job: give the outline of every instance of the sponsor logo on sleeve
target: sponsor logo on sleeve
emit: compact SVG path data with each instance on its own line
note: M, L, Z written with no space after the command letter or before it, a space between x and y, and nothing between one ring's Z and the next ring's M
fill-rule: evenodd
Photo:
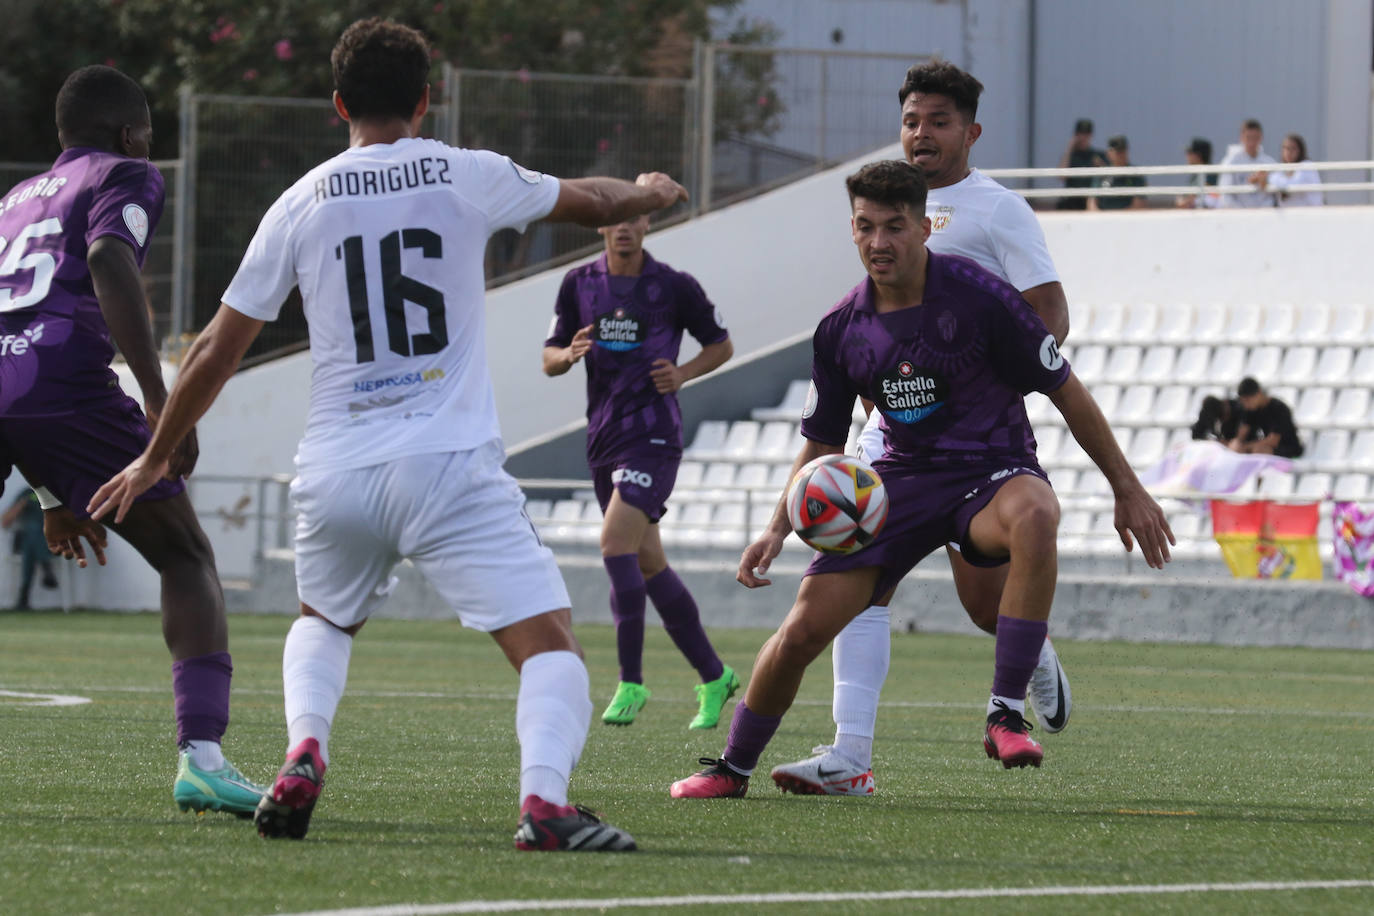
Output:
M1042 364L1048 371L1058 371L1062 366L1064 361L1057 342L1053 334L1047 334L1040 347L1039 356Z
M806 400L802 412L802 419L807 419L814 415L818 405L819 394L814 379L809 386Z
M715 322L720 328L725 329L727 326L721 309L718 306L714 306L714 318Z
M122 215L125 224L131 234L141 248L145 245L149 229L149 220L146 212L139 204L129 203L123 208Z
M516 173L521 180L529 184L534 185L540 184L543 178L543 174L523 167L512 161L512 165Z

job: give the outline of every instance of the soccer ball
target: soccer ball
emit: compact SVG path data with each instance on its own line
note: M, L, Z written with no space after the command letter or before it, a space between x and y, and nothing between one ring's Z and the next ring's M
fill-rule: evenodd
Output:
M880 477L868 464L856 457L830 453L810 461L799 470L791 483L787 498L788 517L797 536L812 548L826 553L849 554L867 546L879 533L887 517L889 504L885 488Z

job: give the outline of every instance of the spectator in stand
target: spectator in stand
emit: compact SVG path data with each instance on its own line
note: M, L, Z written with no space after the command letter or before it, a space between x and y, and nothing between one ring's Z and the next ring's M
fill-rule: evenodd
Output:
M1213 173L1196 173L1188 176L1188 183L1195 188L1194 193L1176 196L1176 206L1180 208L1216 208L1220 202L1220 196L1213 189L1217 182L1217 175ZM1211 165L1212 145L1206 138L1194 137L1184 152L1187 164L1191 166Z
M1277 161L1262 150L1263 128L1257 119L1248 119L1242 123L1239 143L1230 145L1219 166L1272 164ZM1262 178L1265 172L1227 172L1221 174L1219 184L1222 188L1250 184L1255 188L1249 193L1227 194L1221 197L1221 207L1265 207L1274 206L1274 195L1263 190Z
M1092 139L1094 128L1093 121L1084 117L1075 122L1073 137L1058 163L1059 168L1105 167L1109 164L1104 152L1092 147ZM1088 198L1080 196L1059 198L1056 208L1060 210L1086 210ZM1066 188L1087 188L1093 185L1093 179L1086 177L1071 177L1063 179Z
M1146 206L1145 196L1140 195L1092 197L1088 199L1088 209L1095 210L1141 209ZM1118 135L1109 139L1107 146L1107 162L1114 167L1130 167L1128 139L1123 135ZM1098 179L1097 186L1102 188L1145 187L1146 181L1142 175L1113 175Z
M1242 409L1240 402L1236 399L1207 396L1203 400L1197 420L1191 428L1192 440L1212 440L1228 444L1236 438Z
M7 529L14 528L12 547L13 553L21 557L21 581L14 610L26 610L30 608L30 594L36 571L42 570L42 584L45 589L54 589L58 586L44 532L44 512L36 494L25 485L16 499L0 518L0 527Z
M1288 192L1289 186L1315 185L1320 184L1320 175L1315 169L1301 167L1310 164L1305 141L1301 135L1292 132L1285 137L1281 148L1281 161L1286 164L1293 164L1295 168L1258 173L1261 180L1260 186L1275 192L1277 206L1319 206L1324 204L1323 194L1319 190Z
M1242 410L1237 434L1230 444L1231 449L1239 452L1257 454L1272 454L1280 457L1299 458L1304 452L1304 447L1298 437L1290 407L1282 401L1269 395L1254 378L1246 377L1238 385L1237 394Z

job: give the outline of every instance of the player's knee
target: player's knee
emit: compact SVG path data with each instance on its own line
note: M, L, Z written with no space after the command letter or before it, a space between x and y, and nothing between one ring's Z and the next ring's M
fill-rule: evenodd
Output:
M1060 514L1058 503L1052 497L1047 499L1028 499L1016 509L1008 526L1009 541L1014 551L1041 554L1054 552Z
M804 618L798 619L794 618L785 622L778 632L776 647L780 658L791 667L805 667L821 654L830 640L831 634L822 631Z

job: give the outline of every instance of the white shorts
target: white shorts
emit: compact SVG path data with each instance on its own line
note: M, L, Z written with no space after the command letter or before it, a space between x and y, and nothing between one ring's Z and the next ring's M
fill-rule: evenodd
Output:
M858 438L857 451L857 456L871 465L875 461L885 455L885 446L880 425L881 414L875 407L870 413L866 422Z
M539 614L570 607L569 594L551 551L543 545L524 511L524 495L503 468L504 452L498 440L468 451L416 455L365 468L300 474L290 485L296 513L295 560L299 599L340 628L363 622L381 607L394 585L390 572L400 560L408 558L457 614L463 626L482 631L495 630Z

